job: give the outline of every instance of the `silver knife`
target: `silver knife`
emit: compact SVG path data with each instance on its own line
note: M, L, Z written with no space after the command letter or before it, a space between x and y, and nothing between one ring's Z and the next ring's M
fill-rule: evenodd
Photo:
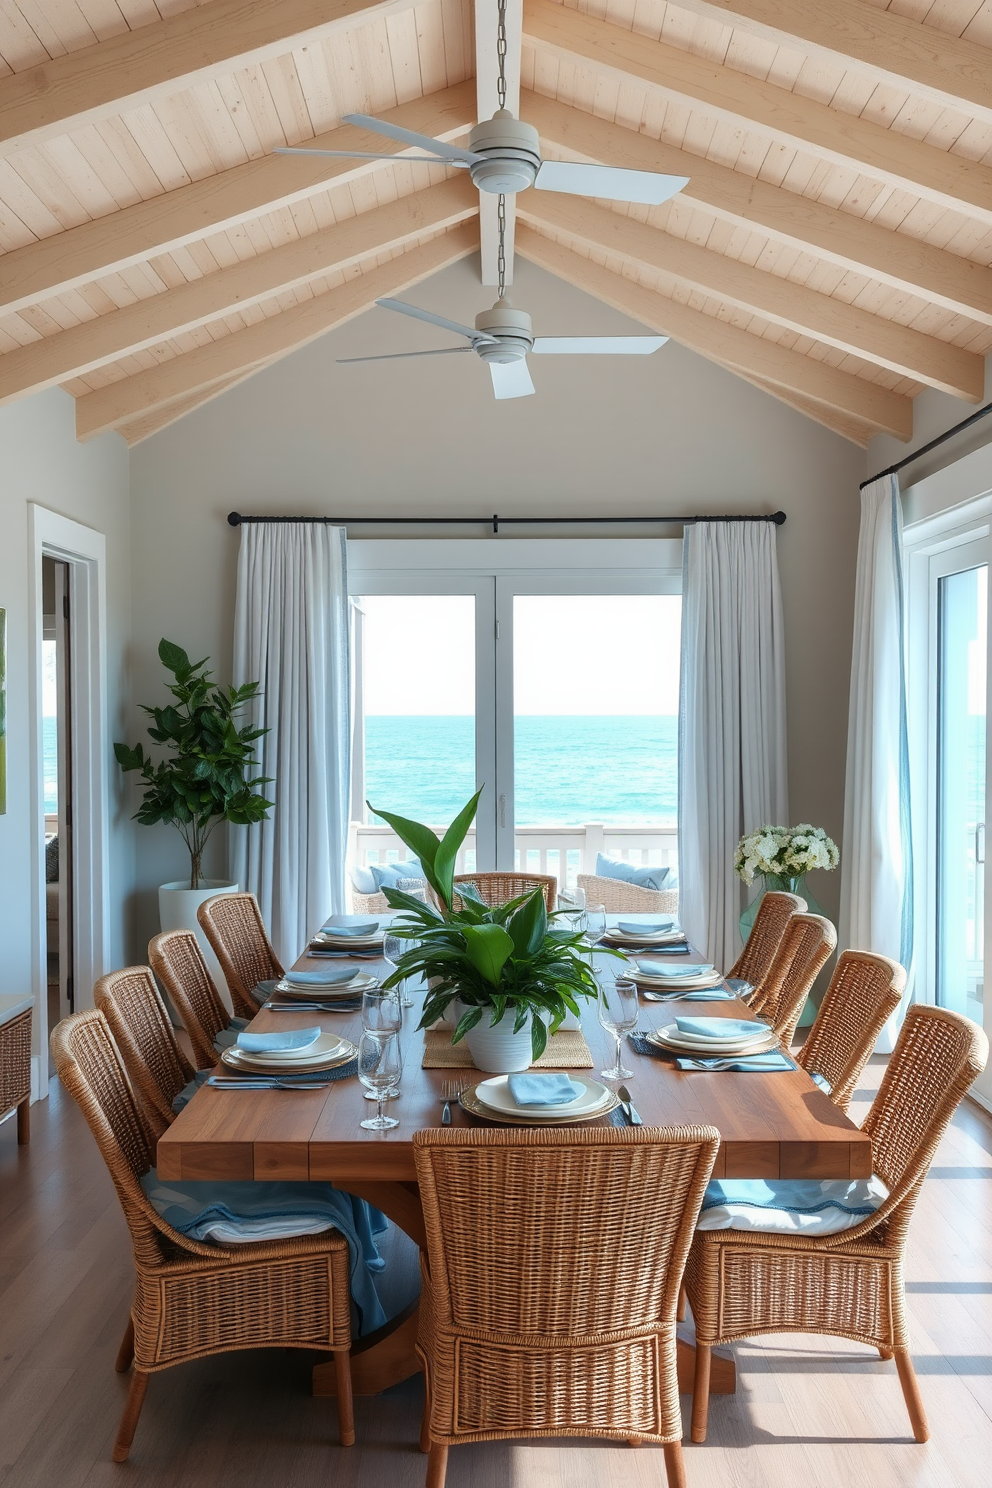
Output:
M617 1092L621 1107L629 1123L633 1126L643 1125L643 1121L632 1104L629 1090L625 1085L621 1085Z

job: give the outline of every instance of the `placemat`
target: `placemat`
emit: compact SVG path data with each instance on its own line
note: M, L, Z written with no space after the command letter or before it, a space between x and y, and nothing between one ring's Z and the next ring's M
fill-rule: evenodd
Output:
M308 1073L294 1073L288 1070L285 1074L259 1069L257 1074L244 1073L245 1082L250 1085L259 1081L277 1080L282 1083L327 1084L355 1076L358 1072L358 1059L354 1058L347 1063L325 1070ZM240 1079L240 1073L229 1069L222 1078L226 1081ZM209 1072L208 1085L212 1082L213 1072Z
M581 1030L561 1030L550 1038L544 1053L532 1068L591 1068L595 1065L592 1054ZM475 1068L467 1044L464 1040L454 1045L450 1041L450 1030L429 1029L425 1033L425 1044L422 1068Z
M793 1071L798 1067L793 1060L779 1051L773 1050L751 1057L757 1059L773 1054L778 1054L782 1061L780 1065L759 1065L748 1062L748 1056L726 1057L700 1055L698 1060L679 1055L678 1051L665 1049L651 1042L638 1033L628 1034L628 1041L637 1053L671 1060L681 1069L700 1069L700 1060L712 1058L720 1061L723 1072L762 1072Z

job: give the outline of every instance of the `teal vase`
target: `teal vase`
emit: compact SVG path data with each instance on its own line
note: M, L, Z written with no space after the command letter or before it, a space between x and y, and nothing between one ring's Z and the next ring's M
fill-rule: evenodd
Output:
M763 896L770 891L782 891L796 894L806 901L809 913L820 915L824 913L807 886L805 874L794 876L768 874L763 876L763 886L760 892L750 901L741 914L739 924L742 943L746 943L749 936Z

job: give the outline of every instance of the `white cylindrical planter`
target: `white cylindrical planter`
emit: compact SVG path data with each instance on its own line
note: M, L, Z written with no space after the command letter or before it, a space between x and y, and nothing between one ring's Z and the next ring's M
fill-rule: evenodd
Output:
M477 1068L488 1073L510 1073L527 1069L533 1060L530 1021L518 1032L513 1031L516 1010L509 1008L495 1026L490 1025L491 1009L484 1009L482 1019L465 1034L464 1038ZM453 1025L457 1023L465 1009L458 1003L456 1014L454 1007L451 1014Z
M222 880L201 879L199 889L190 889L186 879L161 885L158 890L159 898L160 926L162 930L190 930L195 934L211 975L226 1004L231 1008L231 999L222 970L197 921L197 910L202 903L218 894L238 892L238 884Z

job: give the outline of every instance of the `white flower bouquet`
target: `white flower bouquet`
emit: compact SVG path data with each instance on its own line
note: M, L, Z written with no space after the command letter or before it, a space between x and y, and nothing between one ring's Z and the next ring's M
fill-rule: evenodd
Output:
M770 876L793 881L815 869L832 871L839 864L839 851L834 841L821 829L805 823L794 827L783 827L768 825L742 837L735 852L734 871L749 886L757 876Z

